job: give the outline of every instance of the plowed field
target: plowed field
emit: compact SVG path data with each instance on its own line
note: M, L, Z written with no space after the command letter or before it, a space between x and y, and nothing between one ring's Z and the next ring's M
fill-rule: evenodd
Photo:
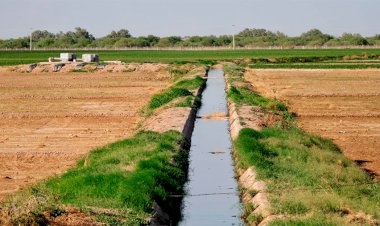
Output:
M50 73L23 73L0 70L0 198L26 185L55 174L63 172L75 165L76 161L85 156L88 151L94 148L132 135L137 124L142 118L138 112L150 99L153 95L169 85L171 78L167 70L153 66L152 70L145 68L126 73Z
M290 110L297 113L298 117L298 124L307 131L333 139L347 157L356 161L365 169L373 173L379 178L380 176L380 70L373 69L357 70L299 70L291 69L287 70L263 69L250 70L245 77L252 83L255 90L268 97L274 97L288 103Z

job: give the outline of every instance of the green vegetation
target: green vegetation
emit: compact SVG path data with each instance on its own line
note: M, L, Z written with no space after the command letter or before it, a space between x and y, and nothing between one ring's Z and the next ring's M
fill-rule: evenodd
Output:
M166 91L162 93L157 94L154 96L153 97L148 106L149 109L152 110L162 106L179 97L187 96L191 96L192 94L189 90L182 88L171 88Z
M190 63L213 64L217 61L241 61L245 59L265 59L266 61L269 59L302 58L331 57L343 59L345 56L350 59L361 60L354 57L357 56L380 56L380 49L329 49L303 50L290 49L286 50L234 50L198 51L167 51L145 50L141 51L137 50L121 51L75 51L79 56L84 53L96 53L100 55L101 60L107 61L110 60L119 60L125 62L157 62L179 64ZM47 61L48 57L59 56L60 51L0 51L0 66L9 65L13 65L43 62ZM173 71L173 73L179 73L174 71ZM257 63L262 63L258 61Z
M155 202L167 209L175 209L179 207L168 198L172 194L182 194L182 184L186 181L187 161L188 152L179 148L183 138L179 132L171 131L162 134L155 132L141 131L132 138L120 141L92 151L85 160L80 161L77 167L58 177L46 181L12 197L7 203L12 203L17 211L11 215L14 225L38 223L44 211L59 215L65 213L64 205L75 206L86 212L91 213L93 207L108 209L116 213L111 215L101 214L97 216L99 221L106 221L106 223L136 225L146 223L153 212L153 203ZM21 212L31 208L31 212ZM38 199L38 202L31 202Z
M271 222L270 225L345 225L349 223L351 217L361 212L372 216L362 216L350 222L360 224L368 224L374 220L380 221L380 183L376 183L367 173L358 167L356 163L346 158L332 141L307 133L297 128L292 117L286 117L292 115L287 110L286 106L278 101L265 98L246 88L232 86L228 94L230 99L239 105L243 104L260 106L266 114L283 115L282 119L270 126L259 131L251 129L242 129L234 144L234 148L237 159L236 165L240 168L253 167L257 173L257 178L266 182L273 214L284 215L290 217ZM261 217L254 215L250 216L252 207L247 206L245 215L250 223L255 222Z
M190 71L186 69L170 68L169 71L169 73L173 75L175 79L175 80L182 77Z
M178 82L174 85L168 89L161 93L154 95L148 105L147 110L148 115L153 110L162 106L172 101L177 98L182 97L186 97L184 101L185 102L179 103L175 106L184 107L189 107L192 105L192 101L196 99L195 98L192 92L190 92L205 85L206 84L205 80L198 76L194 77L196 78L182 80ZM197 102L199 102L198 99Z
M199 76L197 76L193 79L189 79L191 80L186 79L178 82L174 85L174 88L181 88L190 90L194 90L202 86L206 83L204 79Z
M376 219L380 221L380 183L374 183L372 179L352 161L348 160L331 141L304 132L296 128L266 128L259 132L249 129L243 129L234 145L238 158L238 165L243 168L254 166L259 179L266 181L272 209L275 214L281 214L298 218L297 223L290 220L287 225L297 225L301 223L312 222L315 226L322 222L333 222L338 225L347 223L348 210L354 213L364 212L371 215ZM282 221L273 222L274 225Z
M170 131L163 133L148 131L141 131L132 137L113 143L89 152L86 158L79 161L76 167L61 175L46 180L8 197L5 203L0 206L0 216L10 220L13 225L45 225L52 223L51 219L71 213L71 208L78 208L80 212L96 218L96 222L103 222L110 225L144 225L149 223L155 213L156 203L167 213L171 215L171 221L180 216L180 199L171 197L183 194L183 185L187 179L188 163L188 143L180 132ZM162 93L155 95L147 107L152 111L168 103L175 99L184 101L176 102L174 106L183 107L200 107L200 99L191 92L205 85L205 80L198 76L190 79L182 79ZM1 217L0 224L4 223Z
M104 37L96 38L85 29L78 27L74 31L62 32L56 34L46 31L37 30L32 33L34 43L33 46L37 48L82 48L86 47L115 48L138 47L218 47L222 46L226 47L232 45L232 35L210 36L195 36L184 38L178 36L162 37L158 37L153 35L133 37L126 28L118 31L113 31ZM274 32L263 29L247 28L237 34L235 38L236 45L240 47L266 47L271 46L283 47L306 46L318 47L325 46L355 46L380 45L380 35L376 35L372 37L363 37L359 34L344 33L339 37L333 37L332 35L326 34L317 29L312 29L304 33L297 37L290 37L283 33L279 32ZM0 48L29 48L29 37L22 37L16 39L0 40Z
M283 103L276 100L271 100L263 97L256 93L251 91L249 88L245 87L239 87L231 86L230 91L229 89L228 97L232 99L235 103L240 104L254 105L262 107L264 109L273 111L277 113L283 112L287 112L287 107Z
M362 55L342 56L328 56L320 57L322 56L297 57L293 56L289 57L265 58L254 58L251 63L244 63L242 64L253 68L296 68L303 69L301 68L316 69L352 69L375 68L380 68L380 64L379 55L375 54L368 55L363 53Z

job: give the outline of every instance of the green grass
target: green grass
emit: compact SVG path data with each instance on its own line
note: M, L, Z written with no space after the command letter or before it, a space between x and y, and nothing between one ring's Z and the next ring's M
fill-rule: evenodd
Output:
M294 118L293 114L289 113L287 110L287 106L283 103L275 99L269 99L265 98L258 94L259 93L254 92L247 87L239 87L231 86L229 91L228 92L228 98L229 98L239 106L244 104L245 105L249 105L260 106L263 110L272 112L276 114L280 115L286 119L292 119Z
M71 72L84 73L89 72L89 70L82 68L80 69L73 69L69 71Z
M100 58L105 61L110 60L119 60L125 62L160 62L165 63L192 62L196 62L208 64L212 64L220 60L233 60L259 58L278 58L301 57L338 57L358 55L380 55L380 49L326 49L304 50L296 50L228 50L206 51L154 51L146 50L140 51L136 50L124 51L75 51L79 56L84 53L95 53L99 54ZM12 65L33 63L47 61L48 57L59 56L60 51L35 51L31 52L27 51L0 51L0 66L7 65Z
M182 97L186 97L184 103L183 103L179 105L189 106L189 108L192 104L192 101L194 98L192 91L205 85L205 80L198 76L194 77L196 78L190 79L182 80L178 82L174 85L168 89L161 93L154 95L148 105L148 112L152 112L151 111L160 107L172 101L177 98Z
M224 67L224 71L226 75L227 74L234 77L242 77L244 76L245 68L241 66L235 65L227 65Z
M165 91L165 92L154 95L150 102L149 103L148 108L149 110L153 110L162 106L179 97L190 96L194 95L188 90L183 88L171 88Z
M345 157L334 143L330 140L304 132L295 125L294 119L287 110L286 106L279 101L265 98L247 88L232 86L228 95L230 99L239 105L243 104L261 106L265 111L283 115L283 120L288 123L278 123L258 131L246 128L241 130L239 136L234 142L234 148L237 159L236 165L240 168L253 167L257 173L257 178L266 182L273 214L291 216L289 218L273 221L270 225L345 225L349 224L347 215L351 212L356 213L363 212L373 216L375 220L380 221L380 183L376 182L354 162ZM259 216L244 213L250 223L255 222ZM352 222L359 225L361 222Z
M48 220L43 213L47 212L55 216L66 213L65 206L78 207L80 211L97 217L97 221L113 225L139 225L148 223L154 212L153 205L156 203L174 218L180 216L180 199L170 197L174 194L181 196L184 182L187 180L188 152L181 147L188 145L180 132L172 131L161 133L146 131L142 131L131 138L113 143L98 149L91 151L87 157L79 162L76 167L70 170L61 176L48 179L36 185L10 196L7 202L0 207L0 214L5 213L15 225L42 225L47 224ZM200 105L200 98L193 95L192 91L205 85L205 80L197 76L192 79L181 80L162 93L155 95L147 107L153 110L164 105L177 98L183 98L182 102L175 103L179 107L196 107ZM95 212L93 207L105 209L117 214L110 214Z
M156 202L168 210L178 209L175 203L171 202L169 198L170 194L182 194L182 186L186 180L187 162L188 153L180 148L183 137L178 131L171 131L162 133L143 131L128 139L120 141L92 151L85 161L81 161L76 168L70 170L63 175L49 180L24 192L29 199L22 198L23 202L11 200L12 205L19 205L30 209L30 200L38 198L47 199L46 202L40 202L35 211L36 214L42 211L59 212L62 205L66 205L78 207L85 211L89 207L94 206L107 209L117 210L120 214L119 216L108 216L107 222L117 222L121 224L121 220L127 220L128 225L138 225L146 222L153 212L153 202ZM26 218L33 218L30 212L29 216L15 215L13 219L14 224L24 224ZM55 205L51 205L53 200L49 194L54 194Z
M190 71L186 69L172 68L170 70L169 68L169 73L173 75L175 79L181 78L182 77Z
M375 219L380 220L380 183L374 183L372 179L352 161L347 159L331 141L317 136L308 134L296 128L265 128L260 132L249 129L243 129L234 145L238 158L238 165L243 168L254 166L258 179L266 181L273 212L280 215L284 214L301 218L294 223L286 225L296 225L300 222L312 222L314 226L323 221L328 222L332 220L338 225L347 223L345 217L345 210L349 209L356 213L363 212L372 215Z
M190 90L194 90L204 85L205 85L206 81L202 78L199 76L197 76L193 79L187 79L177 82L174 86L174 88L181 88Z

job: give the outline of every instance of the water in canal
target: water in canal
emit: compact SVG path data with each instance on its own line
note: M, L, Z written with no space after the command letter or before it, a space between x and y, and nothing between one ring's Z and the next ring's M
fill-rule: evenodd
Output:
M215 225L219 226L226 225L244 225L240 219L241 211L241 206L238 194L238 187L237 182L234 178L234 169L231 154L231 143L229 131L229 123L227 119L204 119L200 117L222 112L227 114L227 108L224 77L221 69L213 69L209 71L209 78L207 82L207 87L203 93L202 98L202 105L198 113L192 137L192 143L190 151L189 180L185 186L186 195L183 200L182 211L183 218L178 225Z

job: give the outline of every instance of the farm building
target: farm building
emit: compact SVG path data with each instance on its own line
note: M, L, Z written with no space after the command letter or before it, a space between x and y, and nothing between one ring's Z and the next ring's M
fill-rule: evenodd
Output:
M77 57L75 53L60 53L60 60L63 62L67 62L76 60Z
M82 57L82 61L85 62L99 62L99 56L96 54L83 54Z

